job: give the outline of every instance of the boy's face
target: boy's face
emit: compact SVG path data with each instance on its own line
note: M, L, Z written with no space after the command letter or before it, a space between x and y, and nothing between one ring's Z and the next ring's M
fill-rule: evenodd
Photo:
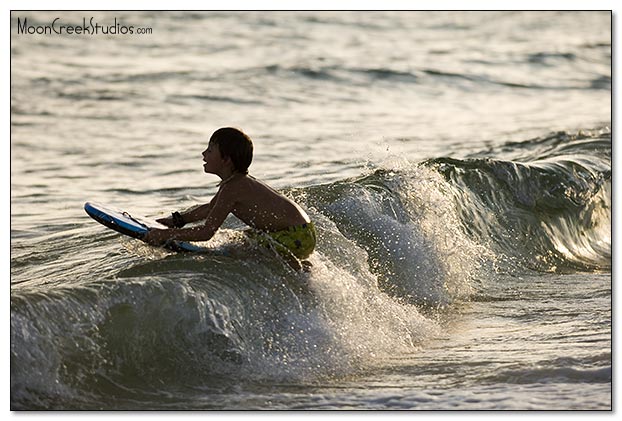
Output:
M230 160L229 158L223 159L217 144L211 141L210 141L206 150L202 152L204 164L204 172L219 175L221 175L223 170L226 169L227 164Z

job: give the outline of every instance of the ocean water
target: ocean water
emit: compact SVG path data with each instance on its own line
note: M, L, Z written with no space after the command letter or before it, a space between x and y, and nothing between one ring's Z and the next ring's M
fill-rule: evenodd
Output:
M11 17L11 103L10 400L12 409L190 409L612 410L611 117L611 14L607 12L533 12L12 12ZM276 257L243 240L240 222L231 217L208 244L214 254L174 254L119 235L90 220L82 208L85 201L104 202L152 218L209 201L219 180L202 172L201 154L212 132L222 126L238 126L253 138L256 150L251 172L298 202L318 225L319 238L310 273L295 273ZM217 253L221 248L235 249L236 258Z

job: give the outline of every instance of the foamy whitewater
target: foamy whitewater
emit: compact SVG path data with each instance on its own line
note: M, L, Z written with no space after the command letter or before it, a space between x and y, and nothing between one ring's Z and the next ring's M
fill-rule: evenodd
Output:
M11 409L233 409L608 410L612 408L611 287L611 14L604 12L12 12L11 19ZM299 203L316 223L319 237L310 272L296 273L273 254L243 239L243 224L231 216L208 245L214 253L179 254L157 249L109 230L89 218L81 208L86 200L106 203L140 216L157 217L209 201L219 180L202 172L201 154L212 132L222 126L238 126L253 138L256 152L250 171ZM57 17L56 27L97 23L107 31L89 34L44 32Z

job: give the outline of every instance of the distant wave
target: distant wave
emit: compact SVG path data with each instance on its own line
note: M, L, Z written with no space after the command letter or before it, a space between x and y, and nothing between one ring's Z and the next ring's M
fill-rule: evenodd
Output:
M268 73L278 75L285 78L294 76L309 79L328 81L343 84L357 85L361 83L371 83L382 81L401 83L409 83L425 85L432 84L453 79L468 81L475 84L504 86L510 88L542 90L606 89L610 89L611 85L610 75L597 75L590 79L579 81L562 80L552 83L542 80L528 83L504 78L503 74L484 74L461 72L454 72L440 68L425 68L399 69L376 67L350 67L336 64L318 62L311 65L305 66L298 64L290 66L279 64L267 65L263 70ZM553 55L539 55L541 62ZM525 61L534 64L535 58L531 57ZM567 60L572 60L569 55ZM255 73L260 69L254 69Z

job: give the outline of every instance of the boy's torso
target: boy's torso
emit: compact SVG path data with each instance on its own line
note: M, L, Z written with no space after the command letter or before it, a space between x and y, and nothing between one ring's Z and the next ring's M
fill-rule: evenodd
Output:
M222 185L216 196L226 189L228 190L228 196L235 198L232 213L249 226L266 231L278 231L289 227L303 224L310 221L304 210L292 201L274 190L264 183L249 176L243 176L232 180Z

